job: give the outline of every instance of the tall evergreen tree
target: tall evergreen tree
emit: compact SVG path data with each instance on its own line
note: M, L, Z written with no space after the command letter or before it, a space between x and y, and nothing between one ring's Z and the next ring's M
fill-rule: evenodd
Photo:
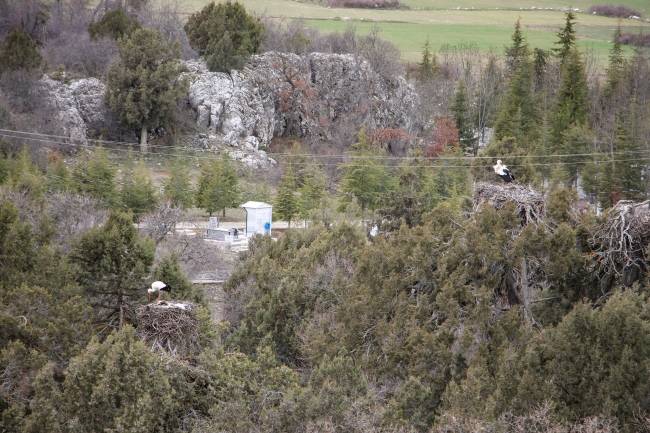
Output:
M538 48L534 48L533 53L533 60L535 88L537 90L541 89L543 85L548 64L549 51Z
M307 219L312 211L319 206L325 192L325 180L323 175L316 165L310 165L306 172L304 173L302 181L298 189L300 196L300 215L303 219Z
M449 109L452 113L458 130L459 143L464 152L472 153L476 155L478 151L477 145L478 141L474 134L469 113L469 107L467 95L467 89L464 83L460 81L454 96L453 102Z
M529 54L526 48L521 51L516 72L511 76L494 125L495 140L501 140L507 137L514 137L516 141L529 150L533 148L540 135L540 113L537 100L533 92L533 72Z
M643 153L639 140L631 134L627 122L619 122L614 144L615 152L615 157L613 163L613 173L612 180L615 180L616 186L620 187L621 198L636 201L644 201L647 197L647 192L644 180L644 175L645 163L639 158Z
M91 195L97 199L104 201L106 205L112 208L116 208L119 202L115 180L115 169L112 167L105 150L101 148L96 148L93 154L85 152L77 159L77 163L72 170L72 185L77 192Z
M64 162L62 157L58 157L55 162L48 165L47 173L48 183L48 192L60 193L67 192L71 187L71 176L69 171Z
M83 288L91 304L94 308L97 322L106 330L112 328L122 328L124 323L135 323L135 306L145 299L145 281L154 258L154 245L152 240L139 238L131 215L119 212L112 212L104 225L85 232L74 247L70 255L72 261L78 268L76 279Z
M223 156L220 160L208 162L202 166L199 178L198 187L196 193L196 205L203 208L210 213L221 210L224 216L227 208L237 207L239 195L237 187L238 180L235 168L228 156Z
M576 23L576 16L570 8L565 14L565 26L558 31L557 35L559 39L555 44L560 46L552 49L556 54L560 60L561 66L563 67L567 59L570 55L571 50L575 47L576 36L574 26Z
M141 159L137 167L129 166L125 167L125 172L122 181L122 188L120 193L122 206L125 210L133 212L134 221L138 222L141 215L151 210L155 205L157 201L156 193L151 180L150 174L144 163L144 160Z
M420 63L418 63L418 79L422 81L426 81L434 76L437 70L437 62L435 52L432 55L429 42L429 36L427 39L424 45L422 55L422 59Z
M343 176L340 188L344 194L342 200L343 204L351 202L352 198L356 198L360 205L363 219L365 210L369 209L373 210L377 209L384 197L386 197L392 186L392 180L385 163L384 159L382 159L383 153L371 150L367 142L365 131L362 130L359 134L359 141L353 145L355 151L351 152L352 158L351 162L342 167L343 172Z
M604 90L604 96L609 99L617 90L623 79L626 66L626 60L622 48L622 44L620 40L621 35L621 31L620 20L613 36L613 45L610 50L609 59L609 63L606 72L606 82Z
M105 100L122 125L128 128L140 129L140 147L142 152L148 152L147 137L148 130L157 128L172 120L172 112L178 101L186 94L189 84L187 79L179 80L180 68L177 60L180 56L180 43L168 44L157 31L149 29L138 29L129 36L125 36L117 41L120 62L113 65L108 74Z
M274 201L274 211L280 219L287 221L289 226L292 219L301 212L301 200L297 193L297 178L292 166L289 165L280 180L277 191L277 195Z
M506 65L509 75L513 74L519 70L521 61L526 61L526 57L529 56L529 47L525 37L523 35L521 29L521 16L515 24L515 30L511 38L513 42L512 45L505 47Z
M582 153L586 150L582 144L577 144L581 141L567 140L565 134L573 127L581 128L586 124L588 105L588 92L587 79L584 64L577 49L573 48L566 59L562 79L562 83L557 95L557 101L551 119L551 154L559 154L572 155ZM578 180L572 175L572 183ZM571 143L576 144L576 148L571 147ZM565 157L561 162L568 162ZM568 156L569 160L574 157Z
M194 202L194 193L186 170L179 161L181 159L176 159L170 166L171 175L164 184L164 197L170 199L174 205L180 205L183 209L191 208Z

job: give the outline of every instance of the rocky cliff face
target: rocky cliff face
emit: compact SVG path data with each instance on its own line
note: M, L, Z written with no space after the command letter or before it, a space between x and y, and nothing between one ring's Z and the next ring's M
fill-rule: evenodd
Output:
M211 148L221 142L233 147L230 152L235 159L245 159L251 155L265 161L267 155L259 148L268 146L273 136L295 136L315 141L326 140L348 143L353 134L363 125L370 129L385 128L401 128L412 136L421 130L423 122L419 112L419 97L403 79L386 80L375 73L367 62L349 55L311 53L303 56L272 52L253 57L248 67L241 72L233 71L231 75L209 72L202 59L185 62L189 72L183 73L190 78L189 103L196 112L198 126L208 129L209 135L202 135L202 147ZM41 82L45 93L43 100L53 110L48 131L67 138L72 145L86 143L89 131L115 130L115 119L103 100L105 85L95 78L84 79L65 84L45 76Z
M106 86L99 80L94 78L75 80L69 84L54 80L45 75L41 81L41 88L44 93L42 100L52 114L44 126L45 132L60 136L65 139L73 150L77 146L87 143L89 132L96 133L104 129L116 129L116 121L110 110L103 101Z
M316 140L344 140L362 125L371 129L384 128L400 128L413 135L421 130L424 121L418 112L419 99L413 88L402 79L386 80L375 73L367 62L350 55L312 53L304 56L272 52L253 57L248 67L241 72L233 71L232 75L209 72L202 60L187 61L190 81L189 102L198 115L198 126L208 128L230 146L240 146L247 150L257 150L261 146L267 146L273 136L294 136Z

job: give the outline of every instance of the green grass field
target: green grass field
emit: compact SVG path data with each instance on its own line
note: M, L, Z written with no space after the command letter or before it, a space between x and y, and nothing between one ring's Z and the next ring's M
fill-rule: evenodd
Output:
M600 57L606 58L611 46L611 38L618 23L617 19L585 13L591 5L611 3L606 1L600 2L581 0L564 3L554 0L526 0L515 3L509 0L493 0L480 2L468 0L403 0L411 9L395 10L329 8L310 1L270 0L240 0L250 11L272 17L299 18L304 20L308 26L327 31L344 31L351 21L357 22L357 31L361 34L367 33L375 24L381 28L381 37L393 42L400 49L405 60L416 61L421 57L422 48L428 36L432 48L437 51L445 44L456 45L462 42L475 44L480 51L501 50L510 43L515 21L520 17L524 34L531 46L548 49L553 47L558 29L565 24L565 12L561 9L571 7L579 9L576 28L582 50L588 48ZM625 19L620 22L624 32L650 31L650 22L645 23L637 20ZM646 16L650 16L650 2L646 0L627 0L620 3L637 10ZM193 10L200 10L209 0L185 0L188 7Z

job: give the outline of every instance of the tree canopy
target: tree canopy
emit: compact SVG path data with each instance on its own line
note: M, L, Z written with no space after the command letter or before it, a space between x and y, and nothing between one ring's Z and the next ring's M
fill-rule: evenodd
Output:
M27 31L15 29L5 38L0 48L0 74L10 70L23 70L28 71L40 68L42 63L42 57L37 48L37 42L31 37Z
M249 14L241 3L228 1L216 4L212 1L200 11L191 15L184 27L193 48L203 55L210 70L229 73L231 69L242 69L248 57L259 52L262 37L263 25L259 19Z
M168 44L157 31L148 29L137 29L129 36L125 36L116 41L121 61L113 65L108 74L105 100L123 126L137 130L140 134L140 145L142 153L148 151L147 138L148 131L163 126L171 120L173 110L177 103L186 93L189 85L187 80L179 80L180 68L177 60L180 55L180 47L178 43Z
M129 17L123 9L116 9L107 13L98 21L93 21L89 24L88 29L91 39L95 40L104 37L109 37L115 40L130 36L136 30L141 29L141 23L135 18Z

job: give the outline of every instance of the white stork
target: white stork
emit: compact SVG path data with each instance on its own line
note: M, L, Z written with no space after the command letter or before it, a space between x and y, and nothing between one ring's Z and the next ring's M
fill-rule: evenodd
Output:
M171 291L171 287L165 283L161 281L156 281L154 282L153 282L150 289L148 289L148 299L150 302L152 293L159 292L158 296L154 302L158 302L162 296L162 292L165 291L169 293Z
M515 178L514 174L506 167L508 166L503 165L501 160L498 160L496 165L493 168L496 174L501 178L504 183L511 183Z

